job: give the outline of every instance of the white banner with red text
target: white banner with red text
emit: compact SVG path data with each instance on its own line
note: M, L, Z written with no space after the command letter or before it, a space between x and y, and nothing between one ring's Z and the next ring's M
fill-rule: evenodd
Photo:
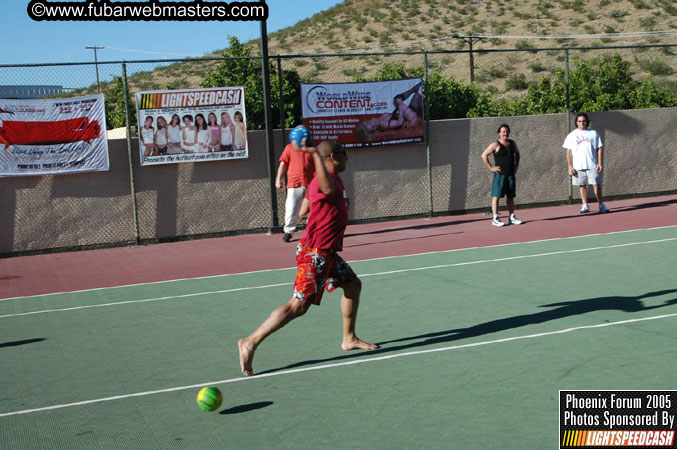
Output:
M104 102L104 96L99 94L89 96L55 99L0 99L0 176L44 175L109 170L109 165Z

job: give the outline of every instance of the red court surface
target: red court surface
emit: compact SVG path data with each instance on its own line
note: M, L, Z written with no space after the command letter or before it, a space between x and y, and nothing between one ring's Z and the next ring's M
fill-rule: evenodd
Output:
M281 234L269 235L259 234L128 247L29 256L0 259L0 298L6 298L107 287L271 269L295 267L295 243L302 234L297 233L291 243L283 243ZM550 207L518 210L517 215L524 223L518 226L493 227L489 216L477 214L354 225L348 226L342 255L347 261L522 242L677 225L677 195L606 202L611 211L607 214L578 214L579 205ZM591 204L592 210L596 211L596 204Z

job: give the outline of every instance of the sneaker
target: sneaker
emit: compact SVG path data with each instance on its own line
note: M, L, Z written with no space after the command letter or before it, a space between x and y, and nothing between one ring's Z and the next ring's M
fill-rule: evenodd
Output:
M492 221L492 225L498 227L502 227L506 224L499 219L500 218L494 217Z
M290 233L285 233L282 239L285 242L290 242L291 238L292 238L292 234Z
M519 225L523 223L519 219L518 220L514 214L511 214L509 218L509 223L513 225Z
M587 204L584 204L581 208L579 212L580 213L586 213L590 212L590 210Z
M609 211L609 210L603 203L599 205L598 213L608 213Z

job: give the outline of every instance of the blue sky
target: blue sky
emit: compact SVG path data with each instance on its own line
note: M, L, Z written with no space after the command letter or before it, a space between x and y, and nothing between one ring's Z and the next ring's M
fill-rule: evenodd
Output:
M3 0L0 20L0 64L71 62L93 61L93 51L85 49L86 46L102 46L107 48L98 51L99 61L108 61L177 58L204 54L227 46L227 35L235 35L243 42L260 36L260 22L44 22L33 21L27 14L28 0ZM268 0L269 14L267 25L269 33L293 25L302 20L342 2L338 0ZM0 76L0 85L9 83Z

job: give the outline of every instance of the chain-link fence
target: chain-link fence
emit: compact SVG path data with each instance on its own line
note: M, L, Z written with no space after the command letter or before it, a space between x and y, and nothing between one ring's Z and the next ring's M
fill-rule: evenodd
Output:
M660 95L675 97L677 46L528 48L509 50L469 50L320 55L287 55L270 57L273 148L268 148L265 127L260 57L26 65L0 65L0 85L61 85L63 97L104 92L108 129L130 126L131 138L109 139L110 172L88 174L2 178L0 254L6 256L44 250L147 242L277 229L284 216L284 190L271 195L276 167L269 167L282 153L289 127L301 122L300 82L321 83L393 79L418 76L424 79L427 143L351 150L348 170L343 177L351 199L350 219L354 222L399 217L430 216L488 208L490 176L478 155L495 137L498 124L508 122L523 155L517 204L526 205L564 202L575 196L566 173L561 144L572 124L570 111L592 111L593 127L600 132L608 150L605 189L609 197L677 191L677 160L670 149L677 140L676 109L655 102ZM245 85L249 157L243 160L140 166L136 125L135 93L144 90L165 90ZM635 97L621 99L580 86L591 73L598 83L634 83ZM637 101L639 106L653 109L629 111L622 101ZM601 69L609 61L608 74Z

